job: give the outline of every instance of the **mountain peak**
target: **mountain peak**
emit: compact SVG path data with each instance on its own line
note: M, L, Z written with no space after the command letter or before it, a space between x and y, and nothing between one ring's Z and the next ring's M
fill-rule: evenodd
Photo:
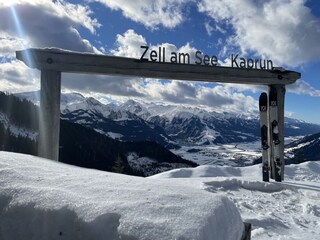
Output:
M85 99L86 103L90 104L94 106L98 106L103 105L101 102L96 99L92 97L89 97Z
M149 116L150 114L146 108L140 103L136 101L130 99L121 105L120 106L120 107L122 111L127 111L136 114L140 116L142 115Z

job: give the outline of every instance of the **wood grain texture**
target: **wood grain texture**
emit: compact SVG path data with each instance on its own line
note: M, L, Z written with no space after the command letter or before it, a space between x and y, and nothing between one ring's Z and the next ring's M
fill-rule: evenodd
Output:
M182 64L164 63L145 61L141 61L138 59L83 53L74 52L58 49L28 49L16 52L16 57L30 67L42 70L48 70L64 72L85 73L128 76L143 77L161 79L212 82L232 83L243 84L266 85L274 85L278 84L283 85L294 83L301 76L300 73L292 71L267 70L240 68L236 68L217 66L208 66L192 64Z
M38 156L58 161L59 157L59 145L60 123L60 105L61 83L61 73L57 71L53 71L41 70L41 80L40 103L39 130L38 149Z

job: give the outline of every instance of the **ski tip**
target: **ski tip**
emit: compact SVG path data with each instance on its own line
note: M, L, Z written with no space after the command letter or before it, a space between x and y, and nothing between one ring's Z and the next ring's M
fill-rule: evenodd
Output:
M268 100L267 93L263 92L262 92L259 98L259 105L260 111L265 111L267 110Z
M272 106L276 104L277 102L277 89L273 87L271 87L269 93L269 102L270 106Z
M259 99L266 99L267 97L267 93L266 92L262 92Z

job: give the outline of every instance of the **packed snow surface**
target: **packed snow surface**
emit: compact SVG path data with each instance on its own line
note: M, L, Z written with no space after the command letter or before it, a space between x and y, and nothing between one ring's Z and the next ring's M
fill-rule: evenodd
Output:
M242 221L252 223L252 239L316 240L320 239L320 162L308 162L297 165L285 166L285 181L280 183L273 182L267 183L261 181L261 166L237 167L208 165L195 168L176 169L146 178L142 178L80 168L25 155L0 152L0 239L147 239L239 239L243 229Z
M157 240L170 239L223 239L237 240L241 238L244 226L238 210L233 202L222 194L203 189L198 183L191 184L187 182L164 179L134 177L130 176L77 167L27 155L4 152L0 152L0 240L15 239L94 239L123 239L127 240L148 239Z
M297 165L293 165L285 166L285 181L280 183L271 181L267 183L261 181L261 166L257 165L248 167L239 167L203 165L193 169L177 169L155 175L149 178L167 180L170 182L183 183L189 186L201 186L202 189L222 196L226 196L234 202L240 211L243 220L252 224L252 239L265 239L298 240L305 239L320 240L320 161L315 162L307 162Z

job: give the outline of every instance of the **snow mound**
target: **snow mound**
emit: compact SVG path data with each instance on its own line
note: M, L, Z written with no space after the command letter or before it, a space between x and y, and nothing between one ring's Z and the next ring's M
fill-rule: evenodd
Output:
M155 175L149 178L160 180L166 182L184 183L189 186L193 186L207 191L216 195L226 196L233 201L239 210L244 221L252 224L252 239L264 240L275 239L286 239L294 240L307 239L318 240L320 235L320 161L314 162L306 162L301 164L285 166L285 171L284 182L279 183L272 180L268 183L261 181L261 164L253 166L237 168L222 166L201 166L191 169L177 169Z
M208 165L202 165L195 168L184 168L176 169L151 176L150 178L158 179L169 178L202 178L207 177L244 177L251 180L261 179L261 164L257 165L242 167L220 166ZM284 179L287 180L303 181L320 182L320 161L314 161L312 162L306 162L299 164L294 164L285 166L285 175Z
M206 165L202 165L195 168L186 168L176 169L158 174L150 177L151 178L159 178L157 179L166 178L187 178L210 177L240 177L245 175L248 176L253 175L249 172L255 173L257 166L253 166L245 168L239 167L222 166Z
M300 181L320 182L320 163L319 161L315 161L313 162L305 162L297 165L293 164L288 166L288 168L286 165L286 170L285 172L287 177L293 180Z
M288 188L288 187L281 184L275 183L269 183L257 181L248 181L236 179L226 179L222 181L218 181L204 182L205 187L203 188L208 191L213 192L233 190L234 191L238 190L241 188L248 190L254 191L258 191L268 193L278 192Z
M89 169L85 169L27 155L4 152L0 152L0 239L95 239L125 239L129 240L144 239L231 239L240 239L243 232L243 223L239 213L234 203L224 196L181 183L148 178L135 177Z

